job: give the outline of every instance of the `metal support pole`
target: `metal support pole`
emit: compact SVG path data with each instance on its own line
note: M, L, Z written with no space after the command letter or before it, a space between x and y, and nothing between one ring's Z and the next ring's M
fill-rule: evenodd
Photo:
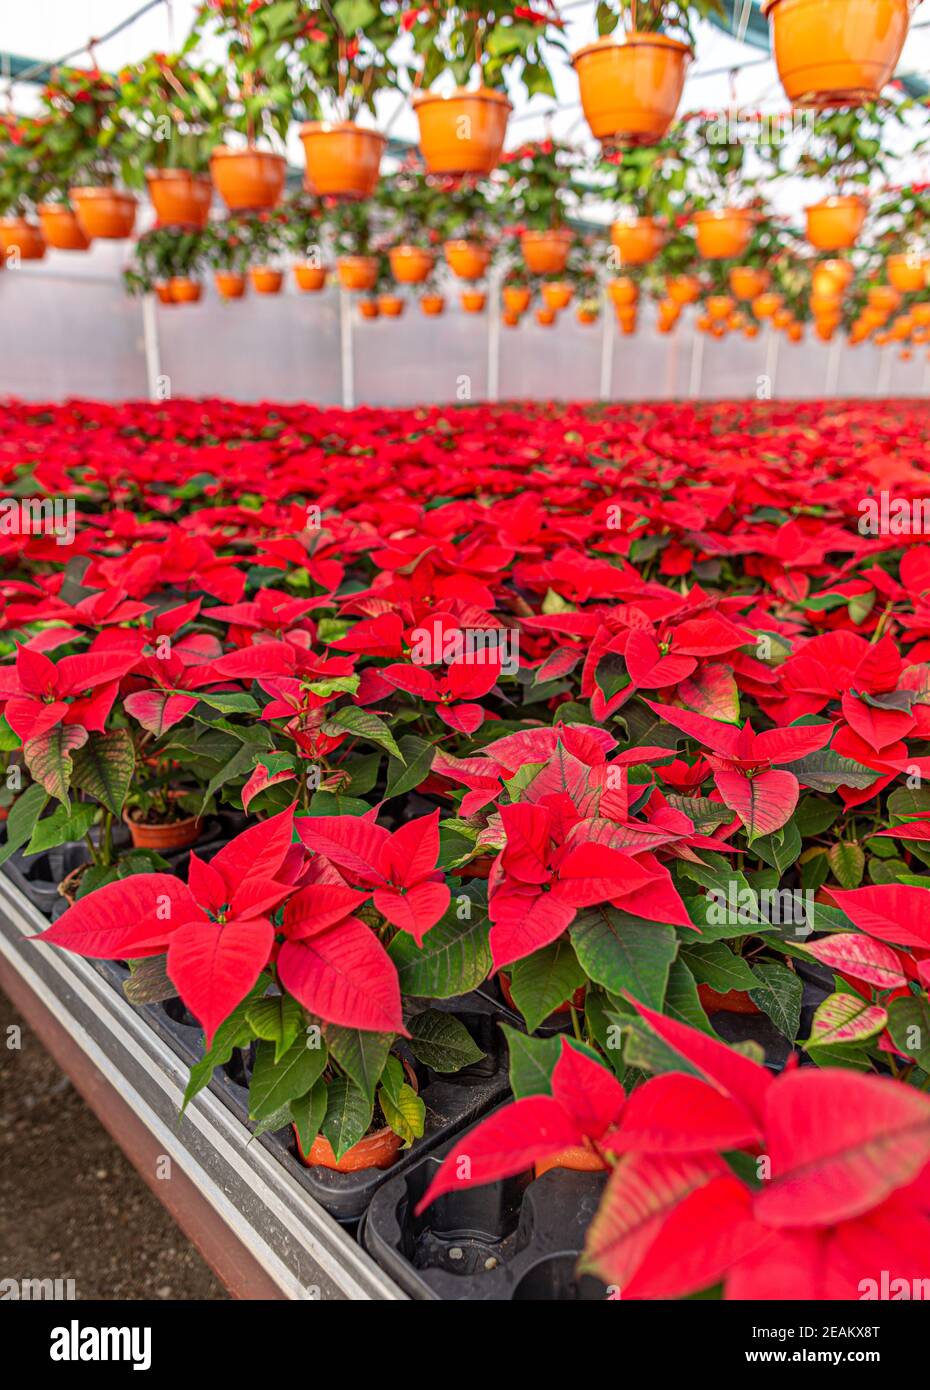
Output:
M827 399L835 397L838 385L840 365L843 342L841 338L834 336L831 342L827 358L824 394Z
M612 389L614 346L616 328L612 302L605 291L602 297L602 327L599 390L599 399L606 401L612 399Z
M155 296L150 293L143 296L142 305L143 341L146 365L146 374L149 399L154 402L165 398L161 365Z
M769 383L770 398L774 398L776 391L777 371L779 352L779 333L769 324L767 330L765 373Z
M701 393L704 351L704 335L695 328L693 333L688 394L690 399L698 399Z
M354 409L355 397L352 303L350 292L340 286L340 348L342 401L343 409Z
M501 327L500 300L500 278L497 270L492 270L488 283L488 309L487 380L486 398L490 402L499 401Z

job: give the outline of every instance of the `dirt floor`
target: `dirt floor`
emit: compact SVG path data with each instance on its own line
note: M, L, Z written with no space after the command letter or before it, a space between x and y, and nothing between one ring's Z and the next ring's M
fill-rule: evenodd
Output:
M73 1296L79 1299L217 1300L228 1295L10 1004L0 992L0 1279L57 1279L74 1281ZM9 1049L10 1027L18 1024L22 1029L20 1050Z

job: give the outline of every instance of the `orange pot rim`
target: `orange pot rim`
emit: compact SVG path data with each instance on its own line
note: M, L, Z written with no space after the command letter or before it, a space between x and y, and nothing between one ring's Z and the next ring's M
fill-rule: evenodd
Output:
M869 205L869 200L862 194L854 193L852 194L834 194L809 205L805 208L805 212L849 206L853 204L866 209Z
M74 217L75 213L73 208L69 202L52 202L47 201L36 204L36 209L37 213L46 215L65 214Z
M528 229L521 232L520 237L521 242L528 241L549 240L554 238L558 240L571 242L573 234L570 228L560 228L541 230Z
M627 32L621 43L612 35L605 35L580 49L571 55L570 61L572 66L587 55L611 49L619 49L631 47L658 47L678 51L686 54L689 62L694 56L694 49L687 43L664 34L637 31Z
M377 141L383 146L387 144L387 137L382 133L369 127L350 121L330 121L323 120L301 123L298 132L300 139L306 135L325 134L342 134L349 133Z
M377 257L373 255L366 255L354 253L341 255L337 259L337 265L358 264L362 264L369 265L373 263L377 264Z
M146 169L145 176L147 183L162 179L167 180L181 180L205 184L211 184L210 175L207 173L194 171L174 166L162 169L156 168Z
M707 209L696 211L693 215L693 222L720 221L731 219L742 219L752 221L757 220L757 214L753 209L743 208L727 208L723 209Z
M499 90L483 86L474 89L457 87L448 92L441 92L430 90L414 94L411 104L414 110L423 105L438 101L444 102L468 100L488 101L506 108L509 113L513 108L507 96Z
M276 152L258 148L254 146L240 147L231 147L223 145L217 145L211 151L210 158L211 162L215 159L257 157L286 165L286 157Z
M25 215L17 215L11 214L9 215L0 216L0 226L5 227L24 226L36 231L40 230L38 223L30 219Z
M69 197L74 198L94 199L101 198L111 198L135 204L139 201L135 193L106 186L87 185L89 186L76 185L69 188Z
M429 248L424 248L412 243L401 243L393 247L389 248L388 255L411 255L424 256L435 259L435 252Z

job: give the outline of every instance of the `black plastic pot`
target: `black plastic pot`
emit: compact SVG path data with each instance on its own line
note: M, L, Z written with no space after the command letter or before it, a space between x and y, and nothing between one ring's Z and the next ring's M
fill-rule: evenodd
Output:
M598 1206L608 1175L552 1169L536 1180L530 1171L491 1185L445 1194L418 1218L413 1212L452 1145L448 1143L385 1182L376 1192L359 1231L360 1242L373 1257L414 1299L457 1301L589 1301L605 1299L606 1287L593 1276L577 1276L576 1267L587 1229Z

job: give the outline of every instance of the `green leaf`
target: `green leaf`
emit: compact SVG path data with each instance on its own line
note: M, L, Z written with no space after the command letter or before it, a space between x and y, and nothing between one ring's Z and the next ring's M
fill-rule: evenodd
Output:
M124 729L116 729L108 732L90 734L85 744L74 753L72 779L74 785L88 794L118 818L121 814L135 769L135 753L131 735Z
M304 1012L299 1003L290 995L284 994L261 998L254 1002L247 1011L246 1017L256 1037L262 1040L275 1043L275 1062L279 1061L294 1043L304 1022Z
M486 980L492 965L489 944L489 924L485 910L475 905L469 918L458 920L458 901L454 899L441 920L424 937L421 948L409 933L398 933L389 946L388 953L397 968L402 994L424 998L449 998L470 992Z
M182 1112L193 1097L210 1082L215 1069L229 1061L235 1049L248 1046L255 1036L247 1020L247 1012L252 1002L263 996L268 985L267 976L261 976L255 986L216 1030L212 1046L197 1063L192 1065L188 1082L181 1108Z
M412 735L404 735L399 741L398 745L401 755L401 761L393 758L388 762L386 788L384 797L385 801L413 790L424 780L428 774L435 755L434 745L419 737Z
M588 978L606 988L609 993L619 995L626 990L642 1003L657 1009L662 1008L670 967L679 947L673 926L650 922L610 906L600 905L579 913L569 928L570 938L580 964Z
M137 1006L148 1004L163 1002L177 997L177 988L167 975L167 955L148 957L130 964L131 973L128 979L124 981L123 992L129 1002Z
M323 1024L323 1033L330 1054L368 1100L373 1100L376 1087L396 1034L389 1032L371 1032L328 1024Z
M70 808L63 804L59 804L50 815L38 821L35 826L32 836L24 852L29 856L62 844L82 840L91 828L97 813L97 807L86 803L78 803Z
M373 1104L357 1086L347 1078L339 1076L329 1084L326 1111L321 1124L321 1131L330 1144L337 1160L365 1136L371 1124L373 1115Z
M534 1033L539 1025L566 1001L570 1001L575 991L585 983L585 974L568 939L563 936L554 943L515 963L510 969L510 988L513 999L524 1019L528 1032Z
M806 796L801 799L792 819L804 841L828 830L835 822L840 812L839 806L815 796Z
M888 1025L892 1040L897 1048L906 1056L911 1057L923 1071L930 1072L930 1004L925 996L918 997L912 996L893 999L888 1006Z
M674 960L669 971L669 979L664 1002L664 1011L667 1015L702 1031L713 1037L717 1036L701 1004L695 980L687 964L682 960Z
M346 706L336 712L334 716L322 725L323 732L330 732L337 735L347 731L355 736L383 747L404 765L405 759L388 726L381 718L370 711L357 706Z
M749 997L770 1019L776 1028L787 1038L792 1041L796 1038L799 1030L803 991L802 980L782 963L764 962L753 967L752 971L758 982L757 986L749 991Z
M681 945L680 957L688 966L695 979L720 993L726 993L732 990L748 991L755 987L756 979L750 966L727 946L723 940L695 945Z
M202 703L226 715L231 714L257 714L260 708L256 700L246 692L207 692L201 691L191 692L181 691L180 693L197 699Z
M838 842L830 848L828 855L831 871L844 889L853 889L859 886L862 881L865 865L865 854L860 844L849 842Z
M477 1045L462 1022L452 1014L430 1009L418 1014L407 1021L410 1034L409 1046L419 1061L437 1072L454 1073L483 1059L485 1055Z
M869 787L877 778L873 770L828 749L824 749L785 764L804 785L820 792L834 792L840 786L847 786L857 789Z
M389 1093L385 1085L380 1088L378 1094L378 1101L387 1124L404 1142L405 1147L424 1134L426 1110L424 1102L409 1084L404 1083L395 1092Z
M560 1054L561 1040L558 1034L543 1038L530 1037L502 1022L501 1027L507 1042L509 1053L509 1072L510 1086L515 1098L519 1099L526 1096L551 1093L551 1075Z
M258 1041L255 1052L255 1060L249 1092L249 1113L252 1121L261 1122L295 1099L305 1094L318 1080L327 1062L326 1047L309 1047L305 1037L300 1037L279 1060L275 1059L275 1046L272 1042Z
M48 794L63 802L68 803L73 767L71 755L87 741L88 735L85 729L76 725L60 725L26 742L23 749L24 759L33 779L42 785Z
M800 833L795 825L790 820L778 831L766 836L756 838L753 842L753 851L767 864L776 869L779 875L783 874L796 863L802 851L802 843Z
M308 1156L326 1113L328 1101L328 1090L327 1083L321 1079L304 1095L290 1101L290 1116L297 1130L300 1147L304 1155Z

